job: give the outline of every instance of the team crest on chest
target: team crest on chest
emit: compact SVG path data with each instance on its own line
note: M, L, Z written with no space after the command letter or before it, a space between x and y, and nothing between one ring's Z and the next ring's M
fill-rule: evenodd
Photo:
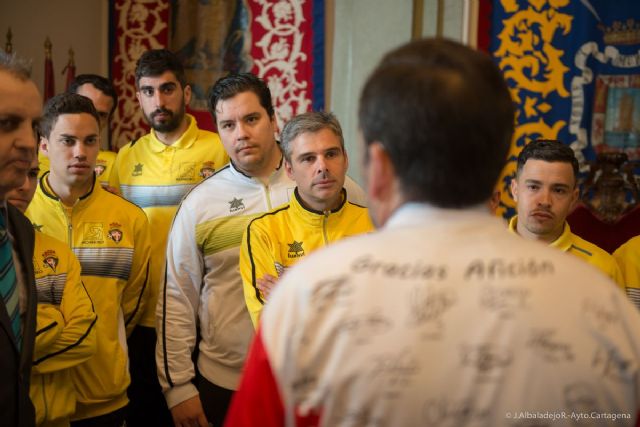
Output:
M215 167L214 162L203 162L202 168L200 169L199 176L204 179L205 179L211 176L215 173Z
M302 257L306 254L303 248L303 242L298 242L294 240L292 243L288 244L289 247L288 252L288 258L295 258Z
M42 232L43 225L38 224L34 223L32 223L32 225L35 231Z
M106 162L98 160L98 161L95 166L94 170L96 174L98 177L102 175L103 175L107 168Z
M235 212L246 209L242 199L239 199L235 197L230 201L228 202L230 205L230 209L229 207L230 212Z
M58 264L59 264L59 259L57 256L56 252L53 250L48 250L42 253L43 260L43 265L45 268L49 268L54 272L56 272Z
M107 235L109 239L116 243L120 243L123 237L123 233L121 229L122 225L116 222L115 222L110 224L109 225L109 229Z
M143 173L143 166L145 166L141 163L137 163L134 167L132 174L132 176L141 176Z

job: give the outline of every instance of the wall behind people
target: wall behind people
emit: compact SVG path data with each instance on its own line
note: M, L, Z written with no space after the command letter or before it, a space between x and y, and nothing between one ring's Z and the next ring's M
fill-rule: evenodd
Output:
M419 36L433 36L440 35L460 41L469 42L466 38L466 16L472 15L473 0L444 1L432 0L398 0L391 2L387 0L329 0L327 18L333 20L333 32L329 29L327 33L333 35L332 48L327 44L328 51L333 52L330 60L332 68L327 74L331 80L330 85L330 94L326 103L326 108L334 112L342 124L346 149L350 156L355 159L357 147L357 108L360 92L365 80L385 52L410 40L414 36L413 31L416 25ZM349 175L357 181L361 182L359 162L350 162Z
M47 35L53 44L52 53L54 69L56 93L64 92L66 79L61 73L67 63L69 47L74 49L76 69L78 73L93 73L108 76L108 0L58 0L54 1L38 0L0 0L0 48L4 49L7 30L11 27L13 51L25 58L32 60L32 77L42 94L44 79L44 43Z

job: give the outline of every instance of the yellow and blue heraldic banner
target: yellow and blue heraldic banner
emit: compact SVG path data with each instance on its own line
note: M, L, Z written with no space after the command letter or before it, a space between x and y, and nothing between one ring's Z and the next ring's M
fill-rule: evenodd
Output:
M517 107L516 128L507 163L497 185L502 194L498 214L508 219L516 213L509 189L511 179L515 177L517 156L525 144L534 139L558 139L571 146L580 162L582 172L586 172L588 161L593 161L599 152L625 152L630 160L640 160L640 0L494 0L491 5L490 24L490 50L503 73Z

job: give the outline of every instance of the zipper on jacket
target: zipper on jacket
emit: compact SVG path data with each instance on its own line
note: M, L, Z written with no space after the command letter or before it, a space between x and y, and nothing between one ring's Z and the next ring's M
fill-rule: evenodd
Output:
M73 231L71 217L64 205L60 201L60 207L63 213L65 219L67 223L68 241L68 245L73 251L73 247L72 232Z
M327 231L327 225L329 216L331 212L330 210L325 210L323 213L323 235L325 247L329 242Z

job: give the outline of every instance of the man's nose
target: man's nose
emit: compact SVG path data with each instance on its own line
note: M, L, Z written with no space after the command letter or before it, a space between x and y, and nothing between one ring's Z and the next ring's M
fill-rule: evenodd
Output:
M538 205L550 206L552 201L551 196L551 192L548 190L544 190L544 189L540 191L538 198Z
M236 139L243 139L247 137L247 128L246 124L241 121L240 120L237 124L235 129Z

